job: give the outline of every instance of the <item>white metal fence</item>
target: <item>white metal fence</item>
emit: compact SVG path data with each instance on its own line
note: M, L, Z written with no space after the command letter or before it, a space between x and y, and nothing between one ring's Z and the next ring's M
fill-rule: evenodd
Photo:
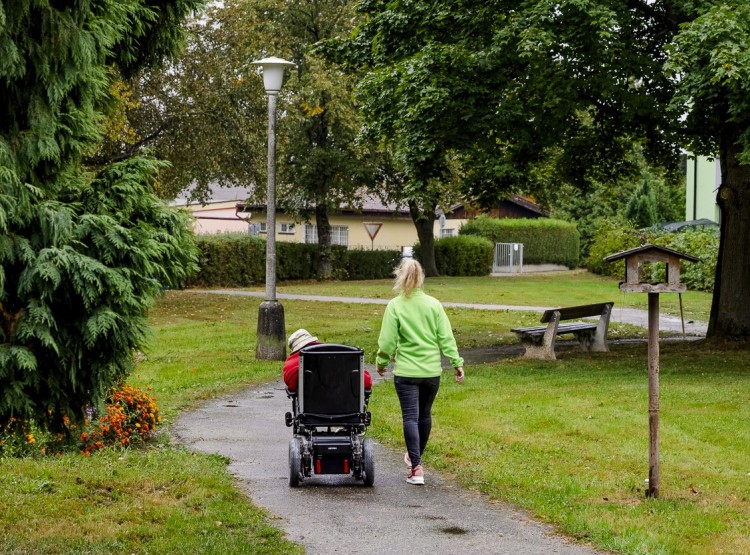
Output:
M496 243L494 251L493 268L493 273L523 273L523 244L519 243Z

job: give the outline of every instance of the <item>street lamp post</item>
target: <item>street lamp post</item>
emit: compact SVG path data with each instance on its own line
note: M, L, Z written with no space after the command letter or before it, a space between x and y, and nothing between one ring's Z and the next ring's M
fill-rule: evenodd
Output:
M251 64L261 66L265 90L268 96L268 162L267 185L267 231L266 254L266 285L265 300L260 304L258 318L257 330L256 359L284 361L286 355L284 311L282 305L276 298L276 203L275 192L276 154L276 100L282 86L285 68L296 65L291 62L274 57L253 61Z

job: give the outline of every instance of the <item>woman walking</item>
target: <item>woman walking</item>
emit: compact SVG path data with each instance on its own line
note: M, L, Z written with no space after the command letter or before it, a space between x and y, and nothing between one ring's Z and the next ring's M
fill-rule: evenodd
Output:
M431 409L439 388L442 370L441 353L448 358L455 372L455 380L461 384L464 379L463 360L459 355L448 317L439 301L422 290L424 282L424 272L419 262L411 258L404 258L396 269L394 290L399 291L399 295L390 301L385 310L378 342L377 371L382 377L391 358L395 353L394 383L401 407L404 437L407 448L405 461L409 467L407 483L417 485L424 485L424 473L421 459L429 438L432 424Z

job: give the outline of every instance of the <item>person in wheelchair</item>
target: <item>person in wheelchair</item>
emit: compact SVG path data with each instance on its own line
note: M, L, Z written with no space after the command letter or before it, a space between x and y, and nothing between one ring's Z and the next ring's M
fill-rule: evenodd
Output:
M354 346L321 343L305 329L299 329L290 336L288 342L291 352L284 366L283 375L288 395L292 401L292 411L285 414L286 425L292 428L293 436L289 445L289 485L296 488L305 479L316 475L335 474L351 475L371 487L374 481L374 448L372 439L363 437L372 417L366 410L373 380L364 367L364 351Z
M300 350L307 346L320 344L317 337L313 336L305 329L298 329L289 336L288 343L290 354L286 360L283 367L283 377L287 390L291 394L296 393L298 385L299 365L299 358ZM370 395L372 386L372 379L369 372L365 369L364 376L365 397L368 399Z

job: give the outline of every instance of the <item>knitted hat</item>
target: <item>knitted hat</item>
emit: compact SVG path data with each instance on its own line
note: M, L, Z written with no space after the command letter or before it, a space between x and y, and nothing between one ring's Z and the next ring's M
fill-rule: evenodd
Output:
M292 353L293 353L301 349L305 346L313 342L317 342L318 338L311 335L306 329L299 329L291 334L288 339L288 345Z

